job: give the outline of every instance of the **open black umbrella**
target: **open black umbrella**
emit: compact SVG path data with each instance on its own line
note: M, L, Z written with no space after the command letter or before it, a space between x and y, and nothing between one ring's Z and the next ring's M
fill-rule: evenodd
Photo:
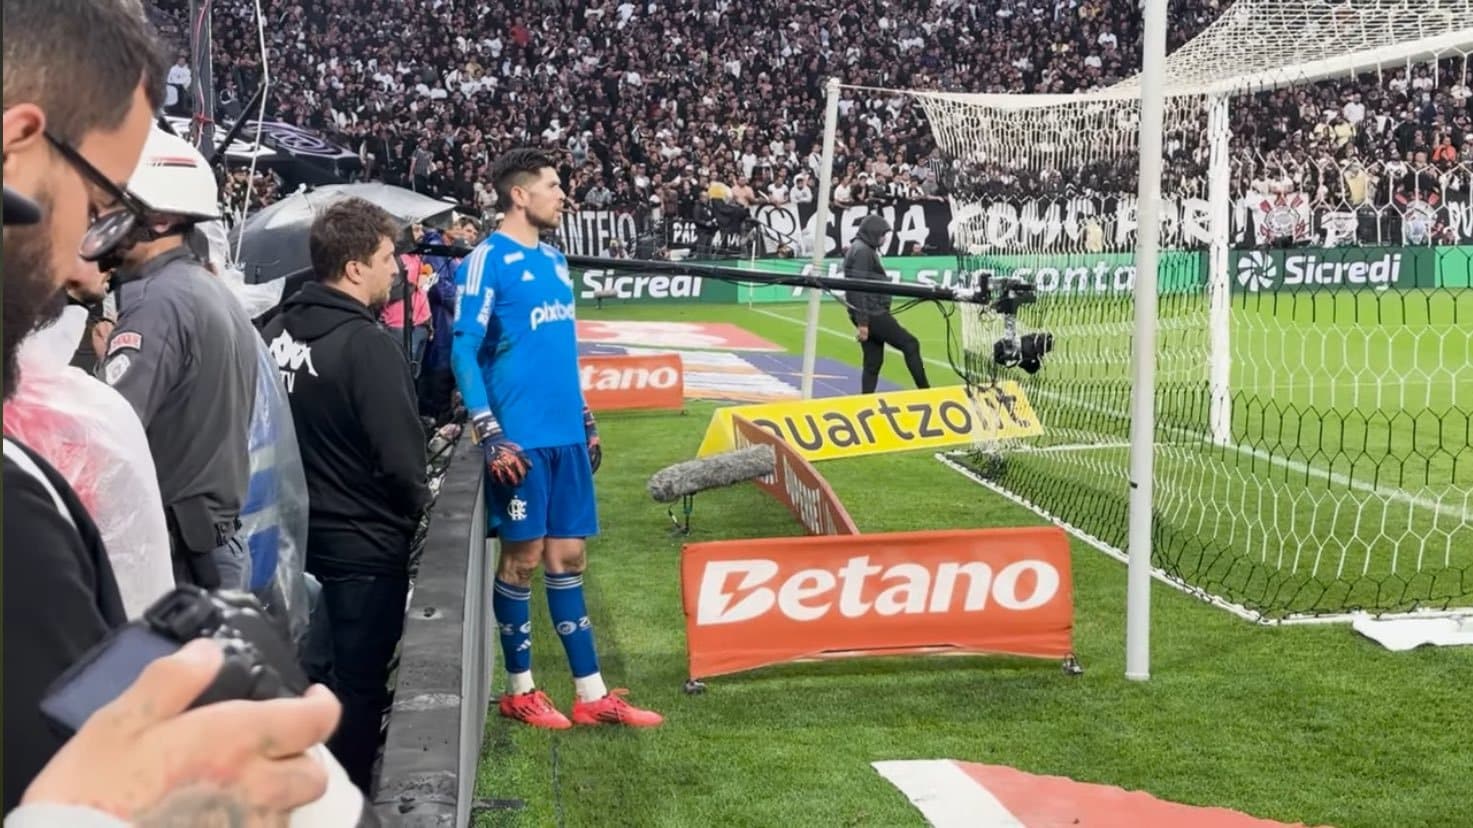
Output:
M381 207L404 224L429 223L448 215L457 205L402 188L381 183L329 185L298 191L250 216L237 231L240 235L240 265L247 283L266 283L284 277L288 279L288 289L283 295L290 295L294 288L291 282L304 280L311 272L308 240L311 223L319 212L335 201L348 197L362 198Z

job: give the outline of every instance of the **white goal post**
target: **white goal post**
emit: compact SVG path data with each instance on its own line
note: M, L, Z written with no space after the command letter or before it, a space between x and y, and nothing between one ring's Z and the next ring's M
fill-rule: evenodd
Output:
M1406 97L1467 95L1473 40L1473 0L1240 0L1164 61L1161 257L1158 267L1154 399L1158 414L1143 433L1154 434L1153 563L1157 577L1253 621L1276 623L1349 619L1354 613L1447 610L1473 604L1473 429L1468 426L1473 399L1473 294L1467 287L1471 246L1448 229L1473 213L1473 158L1426 168L1419 159L1384 156L1384 127L1366 115L1364 103L1320 82L1338 80ZM1137 231L1142 77L1071 95L983 94L843 87L859 104L902 96L924 110L939 149L952 213L951 239L965 270L1034 283L1038 301L1007 321L995 313L967 314L963 335L971 383L1017 378L1045 423L1046 436L1001 443L981 434L977 448L1005 459L989 485L1117 553L1126 546L1130 379ZM1015 326L1049 330L1057 343L1036 375L996 369L991 348ZM1276 117L1292 103L1307 122L1294 141L1273 145Z

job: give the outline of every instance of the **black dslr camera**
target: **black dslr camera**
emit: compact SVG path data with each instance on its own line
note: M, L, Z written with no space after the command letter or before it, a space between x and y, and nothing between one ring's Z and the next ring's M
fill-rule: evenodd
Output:
M44 716L69 734L78 730L91 714L120 695L153 660L173 653L195 638L212 638L221 643L226 658L217 677L191 705L191 709L226 700L262 700L303 695L310 683L296 661L294 651L258 602L246 592L209 593L194 586L179 586L147 609L142 618L115 630L54 682L40 705Z

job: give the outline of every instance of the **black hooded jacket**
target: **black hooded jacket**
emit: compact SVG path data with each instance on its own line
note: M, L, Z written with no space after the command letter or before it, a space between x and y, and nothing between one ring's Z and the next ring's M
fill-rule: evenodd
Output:
M846 253L843 264L845 278L890 281L878 252L884 236L891 228L882 216L873 213L862 220L855 239ZM891 298L888 294L866 293L850 290L846 295L846 301L850 307L849 316L855 325L868 325L870 318L890 312Z
M402 349L360 301L334 289L312 281L286 302L283 311L261 332L279 368L288 393L309 491L309 533L307 569L314 574L402 574L406 571L409 542L428 499L425 437L418 416L410 369Z

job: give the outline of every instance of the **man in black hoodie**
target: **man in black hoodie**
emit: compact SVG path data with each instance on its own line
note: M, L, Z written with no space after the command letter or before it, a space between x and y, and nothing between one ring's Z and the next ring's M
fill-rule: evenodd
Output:
M918 340L896 320L890 312L892 297L886 294L851 291L846 294L850 319L856 326L863 357L861 393L868 394L875 391L884 359L884 349L887 344L900 350L917 388L929 388ZM890 227L882 216L872 213L861 221L856 238L845 255L843 265L845 278L884 281L889 280L878 252Z
M334 203L317 216L310 231L311 260L318 281L307 283L262 332L278 365L289 396L309 491L307 570L322 583L321 614L314 617L313 641L320 647L330 640L331 675L313 675L336 692L343 704L342 724L328 744L354 783L367 794L383 709L389 700L386 688L390 660L403 630L411 538L429 497L426 476L426 453L409 364L395 339L376 323L377 311L387 302L397 271L393 240L399 230L392 216L366 200L351 198Z

